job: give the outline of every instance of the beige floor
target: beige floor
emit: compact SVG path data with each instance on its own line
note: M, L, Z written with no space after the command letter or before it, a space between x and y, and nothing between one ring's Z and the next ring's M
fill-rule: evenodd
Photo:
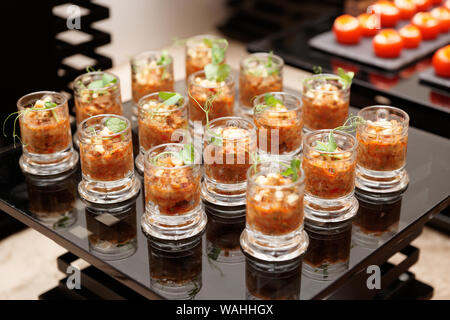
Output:
M27 229L0 242L0 299L37 299L38 295L55 286L64 275L56 269L56 258L66 251L61 247L32 229ZM410 270L415 273L417 278L435 288L434 299L450 299L450 278L448 274L450 267L450 244L449 237L426 227L423 233L413 244L421 249L421 255L418 263ZM129 100L131 96L130 70L126 64L112 69L121 79L123 100ZM231 42L227 55L227 61L234 69L238 69L239 61L247 54L244 46L239 43ZM303 71L287 66L284 73L285 82L292 88L300 88L301 79L307 74ZM183 61L183 47L169 49L176 62ZM182 78L184 73L184 64L175 62L175 76L177 80Z

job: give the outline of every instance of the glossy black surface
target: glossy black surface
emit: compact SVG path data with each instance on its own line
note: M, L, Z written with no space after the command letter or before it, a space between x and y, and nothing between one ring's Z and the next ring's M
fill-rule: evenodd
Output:
M335 16L324 16L311 23L305 23L264 39L253 42L248 45L249 51L253 52L274 50L276 54L282 57L286 63L312 72L314 66L321 66L325 72L336 72L339 67L355 72L355 76L352 87L352 105L359 107L376 104L387 104L373 101L376 94L391 100L392 104L405 110L410 114L413 125L449 138L450 132L446 126L450 118L450 92L444 88L420 81L420 75L422 71L432 68L430 55L403 68L394 72L387 71L333 55L311 48L308 44L308 40L321 33L331 30Z
M55 181L39 178L27 179L20 170L18 162L21 150L0 154L0 208L36 229L99 268L119 279L129 286L150 298L161 296L203 299L241 299L259 297L312 299L318 294L322 296L356 272L361 264L384 248L387 244L371 249L352 244L349 269L338 280L322 282L299 276L299 261L288 264L252 263L239 250L239 235L244 226L243 219L230 220L212 217L215 209L208 208L209 222L201 243L201 252L195 239L187 243L160 243L146 238L140 228L140 221L143 210L143 190L132 205L89 208L79 198L75 190L80 177L79 170L71 175L60 177ZM410 127L407 164L411 182L395 214L399 216L398 229L394 234L397 238L407 233L411 226L426 223L424 217L440 210L449 204L450 184L450 141ZM136 243L136 252L130 249L128 258L116 260L114 255L98 255L93 249L93 238L96 242L103 239L102 248L121 247ZM44 222L40 220L45 215L44 211L53 212L51 219ZM169 283L177 283L178 289L167 288L167 282L160 279L169 279ZM246 283L252 288L249 293ZM281 285L288 282L289 286ZM153 294L155 290L160 294Z

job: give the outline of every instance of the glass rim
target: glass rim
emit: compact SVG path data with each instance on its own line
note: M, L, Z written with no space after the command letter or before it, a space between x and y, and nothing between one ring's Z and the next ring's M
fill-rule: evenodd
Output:
M64 101L60 103L53 107L49 108L45 108L33 110L31 111L39 111L37 112L43 111L47 111L56 109L65 105L68 101L67 97L62 93L60 92L42 90L44 91L38 91L29 93L23 96L17 100L16 105L19 110L24 109L25 109L24 100L34 95L43 95L41 96L50 95L55 95L61 97ZM38 99L36 101L40 99L38 97Z
M225 38L217 35L209 34L199 34L201 35L196 35L191 37L187 39L186 43L186 47L196 47L196 44L201 43L202 43L204 38L213 40L222 39L223 39L227 40ZM212 49L208 47L206 48L201 48L200 50L206 51Z
M221 81L225 83L222 85L217 85L222 82L216 82L216 86L205 86L195 83L194 80L196 77L200 77L206 79L205 71L204 70L200 70L191 74L188 79L189 87L192 85L192 86L196 86L207 89L224 87L228 85L234 84L234 78L230 71L230 73L227 78L223 81Z
M406 127L408 127L410 118L408 114L408 113L401 109L396 107L385 105L370 105L372 106L367 106L358 111L358 116L359 116L365 120L366 120L362 115L363 112L368 111L379 109L386 109L392 111L394 111L400 114L405 118L403 119L402 120L402 124L406 124L405 128ZM379 134L382 135L392 135L390 134Z
M106 118L113 117L118 118L125 121L127 123L127 127L119 132L107 135L96 135L99 137L112 137L125 133L129 130L131 130L131 123L128 119L123 116L114 114L102 114L98 115L92 116L82 121L79 125L80 135L88 137L93 137L84 132L88 129L83 127L88 121L93 119L96 118Z
M346 132L337 130L333 132L333 135L339 135L344 136L351 139L354 142L352 147L349 149L341 151L335 151L331 152L325 151L316 151L322 153L320 154L334 155L343 154L348 152L353 153L354 153L357 147L358 143L357 139L352 135ZM307 139L312 136L326 133L328 135L331 130L334 130L332 129L320 129L322 130L317 130L306 133L303 138L303 142L304 150L306 146L307 147L315 150L313 146L307 143ZM348 160L346 159L338 159L341 160Z
M150 157L152 158L165 151L163 151L151 157L151 153L160 148L171 146L183 147L185 145L182 143L165 143L158 145L154 146L147 151L144 157L144 172L149 168L157 168L165 170L173 170L186 168L198 166L200 165L199 161L200 159L199 154L196 148L194 147L193 146L194 152L194 162L190 164L185 164L181 166L170 167L160 166L155 165L151 162Z
M298 95L282 91L271 91L273 92L268 92L261 94L257 96L253 99L253 111L255 115L255 108L258 104L257 102L259 99L263 99L266 94L268 93L274 95L290 96L296 99L298 103L298 107L297 105L296 107L291 109L287 108L287 110L273 110L270 112L277 112L282 113L294 111L299 111L302 109L303 105L302 99L300 95ZM265 105L264 103L260 103L260 104L264 104Z
M254 123L249 120L242 117L236 116L228 116L226 117L222 117L214 119L209 122L209 128L206 128L205 131L204 138L209 138L215 136L209 131L212 131L211 125L220 121L229 120L237 120L245 122L250 125L250 129L242 128L240 129L244 129L249 133L245 135L237 138L222 138L224 137L220 138L225 141L233 141L240 140L244 138L255 136L256 139L256 127Z
M255 164L252 164L247 171L247 176L248 184L251 183L263 188L276 189L283 189L287 188L294 187L305 182L305 175L302 166L299 167L299 176L297 180L285 185L277 186L273 186L261 184L256 182L256 178L257 174L265 172L270 173L269 168L266 170L260 170L255 172ZM276 162L280 165L280 170L282 169L281 164L287 165L286 169L290 167L290 162L286 160L278 160L274 161L264 161L256 164L256 168L260 165L269 164Z
M260 58L268 58L270 54L271 53L265 52L256 52L248 55L243 59L241 61L241 66L245 68L248 67L247 63L249 63L251 59L256 59L260 61L263 60ZM275 54L272 54L272 59L276 66L281 69L284 65L284 61L283 58Z
M184 95L182 95L183 101L182 105L177 105L177 108L170 110L156 110L146 111L144 112L159 113L169 113L185 109L187 107L188 101L187 97ZM148 94L140 98L138 102L138 108L141 109L147 100L152 97L155 96L159 98L159 92L154 92L149 94ZM165 91L163 92L176 93L180 93L173 91ZM159 104L164 102L158 100Z
M161 51L153 50L148 50L143 52L142 52L130 58L130 64L133 65L138 65L138 62L136 62L140 59L143 59L151 55L161 56L162 55ZM170 59L170 61L165 63L165 64L148 67L151 69L156 69L168 66L168 65L173 64L173 56L169 53L168 55Z
M337 88L340 90L348 90L351 86L351 84L346 84L340 81L341 77L339 75L328 73L321 73L319 74L314 74L303 79L303 86L304 88L308 88L308 90L314 91L331 92L335 92L332 90L328 90L316 89L312 87L309 83L310 81L314 81L320 79L320 77L326 77L325 80L336 80L340 83L342 84L342 88Z
M75 78L73 82L73 87L75 92L77 93L86 90L90 92L96 92L104 90L110 89L116 86L117 86L118 89L120 85L120 78L116 75L108 71L95 71L91 72L87 72L82 74ZM108 74L112 76L116 79L116 83L112 83L107 86L100 88L92 89L86 88L88 87L82 88L81 88L78 84L83 78L88 76L89 75L102 75L104 74Z

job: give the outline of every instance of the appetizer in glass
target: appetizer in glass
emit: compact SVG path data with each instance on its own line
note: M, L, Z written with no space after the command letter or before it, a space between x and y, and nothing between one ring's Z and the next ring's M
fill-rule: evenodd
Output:
M162 52L149 51L139 54L131 59L132 98L135 104L137 104L141 98L151 93L162 91L174 91L173 57L165 50L161 51Z
M81 122L90 117L102 114L111 114L122 115L122 104L119 78L112 73L100 71L91 71L88 69L89 72L81 75L74 80L74 95L76 119L78 128L79 129ZM74 141L77 146L78 144L78 131L74 136Z
M10 115L5 121L12 115L17 115L15 120L19 120L21 135L20 141L23 143L23 153L19 161L21 169L26 173L43 176L60 174L74 168L77 163L79 158L77 153L73 150L68 108L67 99L63 94L50 91L42 91L25 95L17 101L18 112ZM16 127L14 122L14 138L19 138L15 131Z
M163 241L152 239L148 239L150 284L152 289L162 296L168 299L181 300L194 299L202 287L202 237L199 235L188 239L175 241Z
M240 107L244 114L248 114L251 115L255 97L268 92L277 92L283 90L283 78L282 71L284 63L283 59L271 53L255 53L250 55L243 60L240 65L240 83L239 87Z
M216 47L221 48L225 52L227 48L228 44L226 40L213 35L198 35L189 39L186 43L185 49L186 57L185 65L186 69L186 80L189 79L190 75L199 71L203 70L206 65L212 62L213 58L213 48Z
M400 109L388 106L371 106L361 110L358 115L366 121L358 127L357 132L358 147L357 150L357 166L356 185L358 189L376 194L381 198L386 197L390 194L402 192L406 189L409 182L408 174L405 169L407 149L409 117L407 113Z
M180 142L187 133L188 125L188 120L187 99L178 93L172 92L154 92L139 99L138 108L139 154L136 158L136 167L142 174L144 170L144 159L146 151L157 145L173 142Z
M342 125L345 121L348 115L349 109L350 91L351 83L353 76L353 72L344 73L343 69L339 68L338 75L330 74L317 74L305 79L303 83L303 111L304 127L305 131L325 129L331 129Z
M76 210L74 210L77 193L76 189L77 185L76 172L72 171L55 176L45 177L33 175L26 175L26 180L29 203L29 209L35 218L55 230L67 228L75 223L77 218Z
M90 202L95 203L115 203L124 201L133 197L140 191L140 183L134 174L133 150L131 134L131 126L129 120L121 116L108 114L91 117L83 121L79 127L80 153L81 158L82 178L78 188L81 197Z
M137 249L136 211L136 199L119 207L102 206L93 207L88 206L85 211L86 217L86 226L88 231L89 251L104 260L111 261L127 258L135 253Z
M177 240L191 237L203 231L207 219L201 205L200 196L201 171L200 164L200 156L191 144L181 144L170 143L152 147L145 156L145 169L144 173L145 189L145 213L142 218L142 226L144 231L152 237L162 239Z
M334 129L335 130L319 130L307 133L304 138L303 145L303 169L305 173L305 213L314 216L341 216L348 215L352 216L357 210L357 202L354 197L357 141L353 136L345 132Z
M222 117L214 120L207 124L204 136L204 150L203 154L205 175L202 187L202 198L208 202L218 205L226 206L231 205L236 206L245 204L245 195L247 183L247 173L248 169L251 165L251 155L256 152L256 137L255 126L248 120L237 117Z
M246 300L300 300L302 259L296 259L285 262L272 262L268 263L260 260L253 259L247 256L245 268L246 292Z
M209 80L208 79L204 71L200 71L191 75L188 82L189 106L189 117L191 126L193 126L195 121L201 121L202 125L206 125L206 118L204 112L197 103L204 107L208 99L213 96L215 97L212 103L211 110L209 114L209 120L234 115L235 85L232 76L230 75L223 79L218 79L221 81Z
M338 218L318 219L310 218L306 215L305 220L305 229L309 237L309 246L303 260L303 274L308 277L313 279L326 281L334 279L340 275L348 268L350 254L352 233L352 217L342 219Z
M258 145L258 154L262 157L270 157L291 158L299 154L302 148L302 132L303 126L302 107L302 103L300 98L292 94L281 92L271 92L259 96L254 99L253 119L257 129Z
M300 160L296 159L290 163L286 161L274 162L265 162L253 165L248 171L247 202L246 227L241 236L241 248L248 254L258 259L270 261L283 261L293 259L303 254L308 246L307 236L303 230L303 199L305 175L300 167Z
M401 195L395 198L389 200L383 201L370 200L363 196L360 196L358 192L356 195L359 202L359 210L353 222L353 240L357 245L368 248L377 248L383 244L394 235L395 235L398 229L401 211L402 197Z

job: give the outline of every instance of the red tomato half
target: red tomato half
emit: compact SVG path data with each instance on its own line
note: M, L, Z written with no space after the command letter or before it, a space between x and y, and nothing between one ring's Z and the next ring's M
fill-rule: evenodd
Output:
M412 20L412 24L418 27L421 32L423 40L431 40L436 38L440 32L440 25L439 21L435 18L428 12L419 12L414 15Z
M442 0L432 0L432 4L435 5L440 5L442 2Z
M439 21L440 27L440 31L441 33L445 33L449 31L450 27L450 10L445 7L437 7L430 11L431 15Z
M415 5L416 3L416 8L417 12L421 12L426 11L430 8L432 4L432 0L414 0Z
M378 30L380 29L380 25L379 18L374 14L364 13L360 15L359 14L358 18L362 31L363 36L370 37L371 37L377 34Z
M413 0L395 0L394 3L396 7L400 10L400 18L406 20L411 19L416 12L416 5Z
M421 33L419 29L415 26L410 24L403 27L399 30L399 34L400 34L403 40L403 44L404 48L417 48L419 45L422 39Z
M385 58L395 58L399 56L402 50L403 46L403 42L402 38L399 34L395 29L382 29L373 39L373 46L375 54L380 57Z
M362 36L362 30L360 25L358 19L348 14L344 14L336 18L333 25L333 31L338 42L344 44L357 44Z
M397 23L400 18L400 10L391 2L382 0L377 2L373 5L369 7L369 12L379 15L380 19L381 27L395 27Z
M440 49L433 55L432 62L435 72L438 76L445 77L450 77L450 45L448 45Z

